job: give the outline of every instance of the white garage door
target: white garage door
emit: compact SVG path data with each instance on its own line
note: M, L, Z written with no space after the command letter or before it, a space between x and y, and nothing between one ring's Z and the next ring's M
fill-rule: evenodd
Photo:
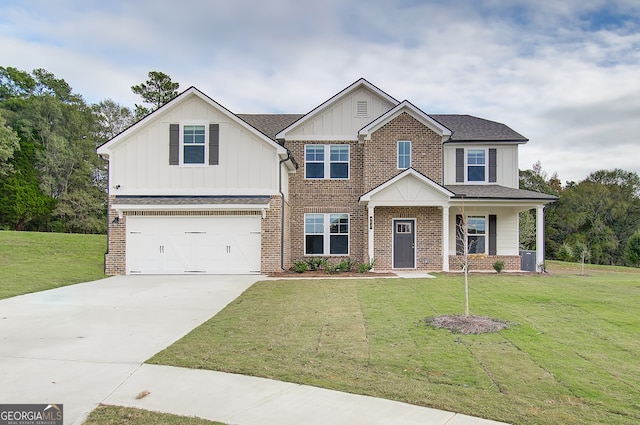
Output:
M131 216L127 218L126 262L127 274L179 274L190 273L213 274L243 274L260 272L261 222L260 216L169 217L143 217Z

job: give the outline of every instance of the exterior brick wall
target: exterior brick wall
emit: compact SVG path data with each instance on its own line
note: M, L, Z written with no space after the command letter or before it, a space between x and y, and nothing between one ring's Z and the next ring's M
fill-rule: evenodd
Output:
M270 206L266 213L265 217L262 221L261 228L261 271L265 273L281 271L281 235L280 230L282 218L281 212L282 210L282 198L279 196L271 196L270 201ZM286 269L287 259L287 242L287 235L285 232L285 250L284 263ZM288 218L286 214L288 208L285 203L285 224Z
M521 271L521 256L480 256L472 259L470 270L494 270L493 265L496 261L501 260L505 263L504 271ZM462 269L461 260L458 256L452 255L449 258L450 271L458 271Z
M439 184L443 184L442 145L441 137L407 113L403 113L373 133L370 140L364 141L364 154L363 167L365 171L363 182L363 194L383 183L405 170L397 169L397 140L411 140L411 167Z
M393 269L392 247L393 243L393 219L415 219L415 230L416 270L437 271L442 270L442 208L434 207L376 207L374 211L374 234L375 242L374 247L375 271L387 271Z
M296 173L290 175L289 187L290 205L289 242L291 263L305 258L304 249L304 213L348 213L350 218L349 258L358 263L365 262L366 246L366 240L363 236L366 232L365 222L366 208L358 202L362 192L362 158L363 146L357 142L337 141L333 142L327 141L318 142L288 141L287 145L294 157L298 159L299 167ZM350 144L350 179L305 179L305 171L304 150L306 144ZM337 262L346 256L330 257Z
M105 274L110 275L122 275L126 273L126 217L119 219L117 224L114 222L118 215L115 210L111 209L111 205L115 199L115 196L111 195L108 200L109 209L108 210L108 251L105 255Z

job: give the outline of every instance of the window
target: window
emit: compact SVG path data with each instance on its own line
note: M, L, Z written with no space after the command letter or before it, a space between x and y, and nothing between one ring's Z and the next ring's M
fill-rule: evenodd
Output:
M411 167L411 141L404 141L400 140L402 141L398 141L398 157L397 155L398 160L397 163L398 169L406 169Z
M206 134L204 125L183 125L182 150L182 164L205 164L206 158Z
M348 255L349 251L349 215L341 213L335 214L305 214L305 255Z
M310 179L349 179L349 163L350 149L349 145L305 145L305 178Z
M467 218L468 222L467 226L468 234L468 248L470 254L482 254L486 253L486 217L482 216L470 216Z
M483 149L467 149L467 181L472 182L486 182L486 151Z

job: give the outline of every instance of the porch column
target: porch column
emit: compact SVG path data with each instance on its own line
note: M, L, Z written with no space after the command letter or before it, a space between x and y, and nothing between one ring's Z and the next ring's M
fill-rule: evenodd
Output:
M368 227L368 259L370 263L374 257L374 209L375 207L370 204L368 206L367 229Z
M535 208L537 209L536 220L536 270L539 272L543 272L544 256L544 205L539 205Z
M449 253L448 255L449 247L449 206L443 206L442 209L442 271L449 271Z

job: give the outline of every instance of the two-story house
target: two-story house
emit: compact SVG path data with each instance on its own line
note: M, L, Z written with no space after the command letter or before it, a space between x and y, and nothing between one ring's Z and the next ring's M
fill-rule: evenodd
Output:
M304 115L236 115L193 87L97 149L109 162L109 236L105 265L107 274L158 273L268 273L290 268L292 262L310 257L350 258L359 264L374 261L376 270L410 270L445 271L458 269L463 236L467 241L476 269L491 269L493 262L503 259L507 270L520 270L518 216L521 211L537 209L537 264L543 263L544 205L556 199L552 196L518 189L518 147L528 139L503 124L466 115L429 115L407 101L400 102L362 78ZM467 233L461 236L461 223L466 222Z

